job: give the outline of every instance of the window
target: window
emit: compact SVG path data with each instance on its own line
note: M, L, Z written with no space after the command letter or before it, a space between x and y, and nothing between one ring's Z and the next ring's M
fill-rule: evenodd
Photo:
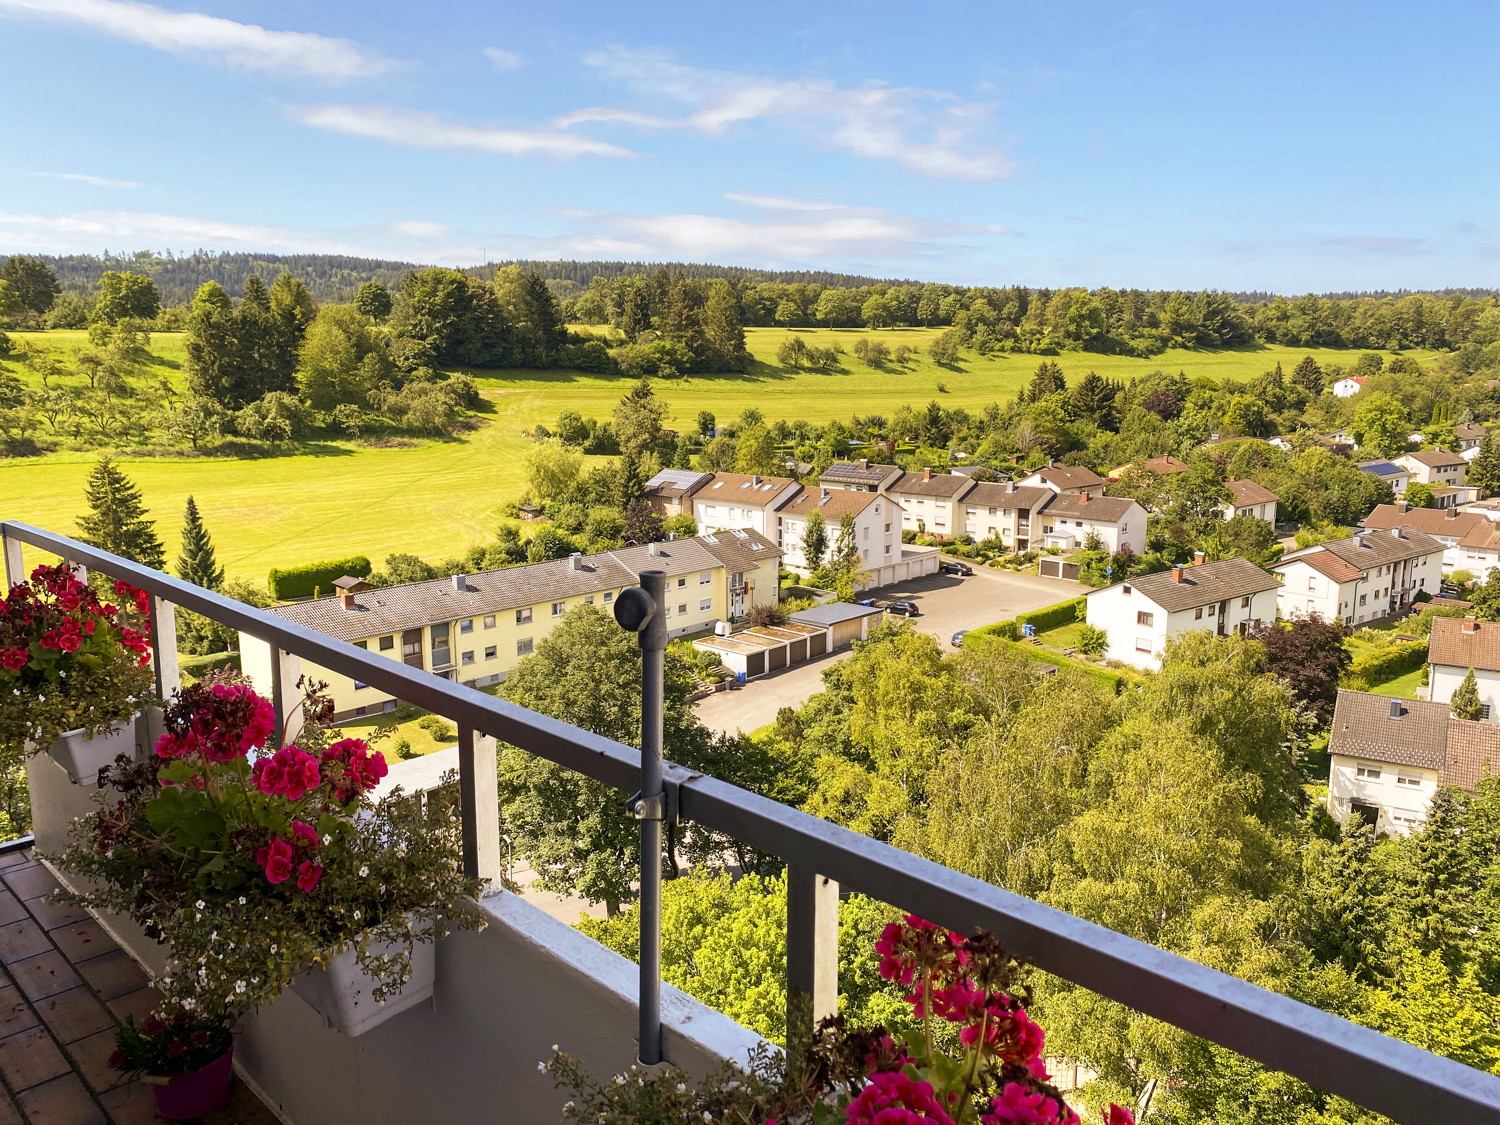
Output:
M1480 721L1487 721L1490 717L1491 705L1488 703L1483 703L1480 707Z
M1414 788L1419 788L1422 782L1420 777L1411 775L1398 771L1396 778L1396 785Z
M1356 777L1370 780L1380 780L1381 776L1381 769L1377 766L1361 764L1357 764L1356 769Z
M869 535L869 529L867 525L863 530L863 534L862 538L868 541Z
M484 651L484 660L493 660L497 658L497 646L487 646Z
M473 629L473 620L470 619L460 621L459 626L459 632L462 634L472 633Z
M368 684L360 682L356 680L354 683L355 690L363 690L368 688Z
M556 617L562 616L566 608L566 602L555 602L551 604L551 616Z
M891 523L887 522L884 526L884 530L886 533L890 533L892 527Z
M532 622L532 610L530 607L516 610L515 615L515 621L517 625L526 624Z
M1310 576L1308 579L1308 587L1307 585L1308 592L1315 592L1316 586L1316 582L1315 578Z
M1241 600L1241 608L1249 608L1250 606L1251 600L1249 596L1244 596Z
M686 577L679 577L677 580L677 587L682 588L686 586Z
M1414 812L1403 810L1391 810L1391 819L1396 823L1406 826L1414 826L1420 824L1420 817Z
M700 612L709 612L712 608L712 598L707 598L700 601Z
M606 591L604 594L603 600L606 605L611 603L614 597L614 591Z
M1129 584L1122 586L1122 594L1125 596L1130 596L1132 593L1132 588Z
M379 649L382 651L387 651L394 648L395 640L394 635L388 635L379 638Z
M590 594L586 596L585 595L584 604L591 605L595 604L595 595Z
M712 571L700 572L699 577L699 585L709 585L712 580Z
M1359 605L1362 607L1366 605L1367 595L1361 593L1359 600Z
M1195 619L1201 619L1203 615L1203 607L1199 607L1195 609L1194 614Z
M1137 652L1152 653L1152 642L1150 638L1142 637L1136 637L1135 649Z
M461 664L466 665L472 665L475 661L475 655L473 651L462 651L461 658Z
M888 557L891 553L891 546L888 542L884 547L884 554Z
M368 642L365 640L361 640L353 642L355 646L364 649L368 649Z
M685 615L688 611L688 605L685 603L677 605L677 613L680 615Z
M1154 614L1146 611L1138 611L1137 618L1138 625L1147 626L1152 626L1154 619Z
M532 653L534 647L532 638L525 638L517 641L516 646L516 651L518 656L524 656Z
M494 628L496 624L496 617L493 615L488 615L483 618L483 628L488 629Z
M992 505L989 509L989 515L993 516L998 514L998 508Z

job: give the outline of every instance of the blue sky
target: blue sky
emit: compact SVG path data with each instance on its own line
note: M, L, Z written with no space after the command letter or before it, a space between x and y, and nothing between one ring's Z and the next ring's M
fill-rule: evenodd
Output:
M1500 85L1494 66L1500 6L1493 3L1364 4L838 4L319 2L286 0L0 0L7 94L0 101L0 252L238 249L347 252L462 265L505 257L668 259L782 268L823 268L966 283L1264 289L1286 292L1500 284Z

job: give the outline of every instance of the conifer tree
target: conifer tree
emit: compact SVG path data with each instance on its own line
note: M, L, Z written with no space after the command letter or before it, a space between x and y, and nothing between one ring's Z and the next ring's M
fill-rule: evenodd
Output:
M224 569L217 564L215 549L192 496L187 498L182 536L182 550L175 564L179 577L207 589L219 590L224 578Z
M1482 705L1479 696L1474 669L1470 668L1461 684L1454 692L1450 701L1450 709L1454 718L1472 721L1480 720L1482 712Z
M1466 483L1479 488L1489 494L1500 490L1500 440L1491 432L1480 441L1479 453L1472 462L1466 474Z
M1321 394L1324 388L1324 374L1321 367L1311 355L1306 355L1293 370L1292 377L1294 381L1312 394Z
M740 301L734 288L727 280L719 279L711 283L707 300L702 315L702 328L713 354L714 366L730 370L744 370L748 365L750 358L746 345Z
M101 457L89 474L85 496L91 512L78 518L79 537L83 542L149 567L160 569L165 567L165 550L143 505L139 488L130 481L108 455Z

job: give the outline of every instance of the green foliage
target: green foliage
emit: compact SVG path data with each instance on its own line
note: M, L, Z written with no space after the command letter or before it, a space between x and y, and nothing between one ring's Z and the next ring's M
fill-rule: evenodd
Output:
M1432 487L1424 482L1416 481L1410 481L1407 486L1401 498L1412 508L1423 509L1432 508L1436 505Z
M8 284L22 308L27 312L40 316L49 310L61 292L61 287L55 272L40 258L12 254L0 268L0 280Z
M1080 629L1077 644L1078 650L1086 654L1098 656L1105 652L1108 642L1108 635L1105 630L1086 624Z
M1454 690L1450 702L1450 709L1454 718L1477 722L1482 716L1482 704L1480 698L1474 669L1470 668L1459 687Z
M354 306L361 314L379 322L389 316L392 309L392 299L389 290L377 281L363 282L354 298Z
M1360 395L1350 428L1360 448L1381 456L1394 456L1405 450L1410 429L1410 418L1406 409L1391 395L1383 392L1366 391Z
M1035 610L1018 614L1014 620L1018 629L1027 624L1033 625L1038 633L1057 628L1084 619L1087 605L1085 598L1080 597Z
M86 500L91 512L78 518L79 539L88 544L155 569L165 569L165 550L143 505L140 489L127 478L114 459L106 455L98 460L90 472L86 487Z
M1421 640L1392 644L1360 658L1350 665L1342 682L1343 686L1364 690L1417 670L1427 663L1428 643Z
M372 393L394 375L395 367L381 335L371 327L365 313L351 305L330 305L320 310L308 328L299 353L296 377L303 398L315 409L329 411L342 404L364 407L370 404Z
M357 555L344 558L303 564L296 566L270 569L266 582L273 598L284 601L332 594L334 580L347 575L360 578L370 576L372 568L369 558Z
M147 276L128 271L121 272L105 271L98 283L99 293L92 310L92 317L96 322L112 325L125 318L133 318L144 321L154 320L160 310L159 296L154 282Z
M199 655L179 655L179 669L185 681L201 679L213 672L229 670L238 673L241 669L241 657L239 653L223 651Z

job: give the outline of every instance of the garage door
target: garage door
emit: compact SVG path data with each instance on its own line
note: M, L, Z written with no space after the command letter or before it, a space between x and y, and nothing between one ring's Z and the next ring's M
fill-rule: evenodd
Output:
M768 671L774 671L785 667L787 663L787 650L786 646L779 646L768 651Z
M759 652L747 655L747 678L763 675L766 671L765 664L765 653Z
M861 618L850 621L836 623L833 627L833 645L835 649L847 646L853 641L859 638L861 629Z
M790 661L793 663L799 663L805 661L808 655L807 646L807 641L804 639L792 642L789 646Z
M815 657L823 655L827 650L827 633L819 633L808 637L809 651L809 657Z

